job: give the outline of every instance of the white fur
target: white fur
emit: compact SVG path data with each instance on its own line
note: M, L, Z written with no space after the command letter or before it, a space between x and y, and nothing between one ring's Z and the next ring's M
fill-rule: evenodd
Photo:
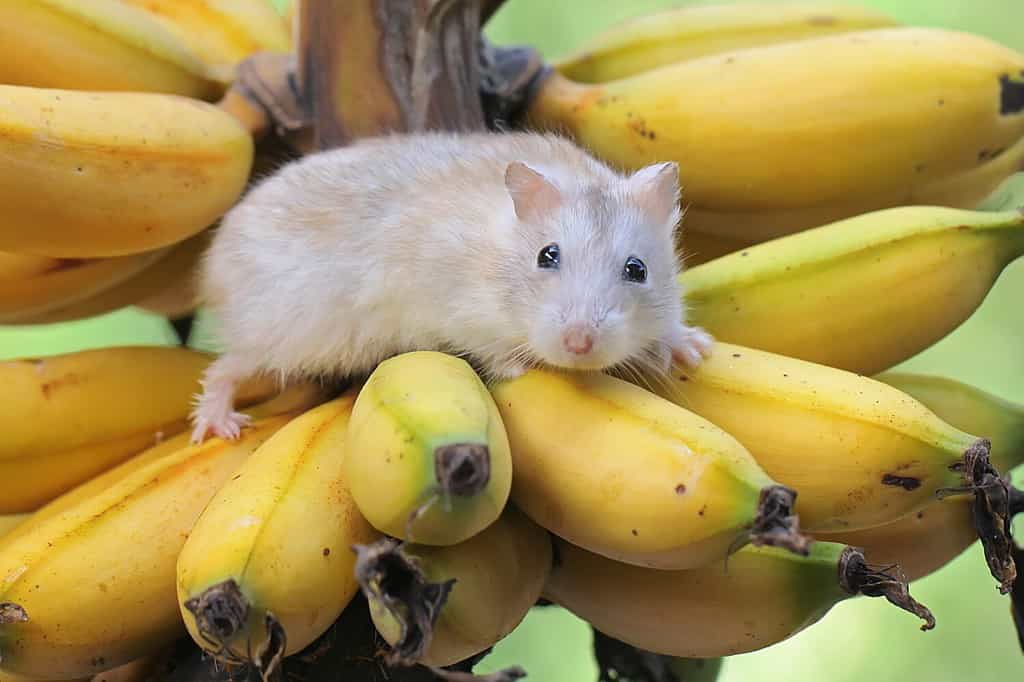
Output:
M305 156L256 186L223 220L201 269L200 296L220 320L219 336L234 377L269 371L286 381L302 377L364 375L383 359L413 349L437 349L467 355L490 378L514 376L531 364L543 363L596 370L642 357L665 364L686 333L672 234L680 217L674 193L668 216L644 195L656 182L652 170L637 174L632 182L557 136L520 133L431 134L370 138L352 146ZM517 218L504 174L512 161L522 161L557 187L561 203L545 220L525 222ZM578 357L563 351L561 328L578 321L593 323L596 331L593 353ZM560 244L563 264L558 272L537 269L537 252L550 241ZM649 271L646 285L628 284L620 274L628 256L642 258Z

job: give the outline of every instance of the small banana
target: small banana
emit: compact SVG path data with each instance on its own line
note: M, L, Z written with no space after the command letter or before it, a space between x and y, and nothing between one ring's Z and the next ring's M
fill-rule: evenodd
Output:
M0 42L5 48L5 57L0 64L0 82L35 87L101 91L161 92L205 99L215 99L223 89L207 71L199 57L181 44L174 34L146 12L115 0L5 0L0 6Z
M935 28L895 27L836 34L732 51L675 63L597 86L576 83L553 71L541 82L527 108L527 127L562 131L603 160L629 170L659 161L678 161L688 209L686 223L689 229L717 234L715 225L706 223L704 212L751 215L788 213L784 227L790 233L821 224L819 206L831 209L830 221L906 202L914 193L965 174L1002 156L1024 138L1024 55L980 36ZM766 237L754 230L719 235L742 241L760 241ZM836 204L855 211L835 213Z
M930 206L911 206L873 212L744 249L684 271L680 276L693 323L702 326L718 339L869 375L889 368L919 353L958 327L979 306L1006 265L1024 253L1024 211L981 212ZM1017 198L1024 206L1024 193Z
M253 422L236 442L213 439L196 446L188 446L137 469L104 490L48 518L30 530L0 543L0 670L23 676L74 678L98 672L150 654L179 636L183 628L175 594L175 563L190 530L205 505L254 450L290 419L289 414Z
M485 530L462 543L443 547L395 543L391 540L358 548L357 576L370 605L370 613L377 631L393 648L391 660L437 667L455 664L489 648L509 634L522 620L539 597L551 566L552 554L550 535L510 505L499 518Z
M0 324L20 323L67 306L73 306L88 298L101 295L157 263L167 255L168 248L113 258L82 260L57 259L10 253L0 253Z
M777 543L805 553L804 540L796 530L791 508L795 493L774 481L736 439L710 422L639 387L602 373L567 373L535 369L518 378L497 383L491 389L510 439L514 469L512 501L536 523L569 541L619 561L661 568L692 568L723 557L744 542Z
M197 266L212 237L212 230L204 230L198 234L163 250L165 255L125 280L92 296L33 315L18 317L18 324L45 324L75 320L100 315L133 305L160 305L161 301L167 301L172 291L177 299L183 301L172 312L191 311L195 306L195 295L194 280ZM135 258L139 256L126 256L116 260Z
M31 511L59 494L166 438L186 429L193 395L200 390L199 378L214 356L185 348L137 346L94 349L50 357L0 362L0 380L6 388L0 400L0 427L6 435L0 445L0 513ZM267 379L255 379L245 384L242 406L262 401L277 393L276 383Z
M771 548L745 547L727 560L684 571L656 570L614 562L558 539L555 565L544 589L544 596L579 616L605 634L651 652L679 657L710 658L754 651L786 639L820 620L834 605L855 595L879 596L925 620L922 630L934 627L935 622L929 610L911 597L905 583L892 574L867 564L859 549L829 542L814 542L807 557Z
M379 535L359 513L349 492L341 464L347 455L344 443L356 390L351 388L346 394L296 417L256 450L204 508L177 560L177 591L181 614L192 638L212 655L227 663L254 664L264 669L310 644L330 626L357 591L352 545L373 542Z
M863 548L867 558L877 564L899 563L909 581L922 578L945 566L977 541L978 536L971 507L974 498L967 496L955 496L933 502L916 512L888 524L859 531L814 534L817 539L850 544ZM1024 405L1013 403L969 385L949 378L903 372L886 372L877 379L908 393L949 423L971 432L987 434L993 445L991 460L1000 471L1008 472L1024 462Z
M236 65L245 58L259 51L288 52L292 46L290 30L286 21L267 0L120 0L153 15L184 45L202 60L208 72L220 82L227 84L233 80Z
M974 462L987 462L990 443L981 435L972 435L949 425L909 395L878 381L838 369L718 341L707 359L693 372L676 368L670 379L651 383L654 389L665 397L713 422L743 443L769 475L800 492L795 510L807 531L845 531L881 525L918 510L934 500L937 491L973 483Z
M497 519L506 503L511 485L512 466L508 439L494 402L480 378L464 360L437 351L418 351L395 356L379 364L363 386L355 402L348 433L344 463L349 486L360 511L375 528L393 537L431 545L452 545L475 535Z
M213 224L240 197L246 185L253 158L253 140L235 117L213 105L184 97L140 92L93 92L0 85L0 205L4 205L4 218L0 225L0 250L61 258L100 258L150 251L179 242Z
M814 2L791 2L773 5L751 2L734 2L722 5L699 5L674 8L642 15L612 26L588 39L583 45L552 64L563 76L581 83L598 83L616 80L674 63L740 49L794 41L805 38L896 25L895 21L885 14L852 4L818 1Z

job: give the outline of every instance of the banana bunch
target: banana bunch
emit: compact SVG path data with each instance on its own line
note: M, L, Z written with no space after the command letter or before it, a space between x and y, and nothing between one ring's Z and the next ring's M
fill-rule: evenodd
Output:
M884 18L836 16L818 36L800 26L800 7L786 12L773 4L734 12L745 19L717 19L713 8L679 10L673 15L655 15L597 37L578 55L549 71L528 104L526 127L560 131L603 159L627 170L668 159L679 162L687 230L750 244L872 211L914 203L971 209L1024 162L1024 55L981 37L951 30L886 25ZM589 83L570 79L580 72ZM715 42L721 26L722 43Z

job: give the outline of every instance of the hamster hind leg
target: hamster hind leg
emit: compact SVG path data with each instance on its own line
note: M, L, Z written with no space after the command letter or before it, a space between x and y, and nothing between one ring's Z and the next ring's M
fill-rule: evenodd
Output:
M216 436L229 440L237 439L241 431L251 420L249 416L234 410L234 399L239 384L256 373L257 368L237 355L226 353L214 361L206 370L200 382L203 390L196 398L196 405L191 415L191 419L194 427L191 438L191 443L201 443L211 431Z

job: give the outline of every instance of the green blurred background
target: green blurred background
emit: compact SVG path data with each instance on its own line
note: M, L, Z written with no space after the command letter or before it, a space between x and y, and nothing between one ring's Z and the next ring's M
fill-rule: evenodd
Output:
M1024 677L1024 660L1011 624L1008 599L999 595L976 545L944 569L912 586L914 596L932 608L939 626L927 634L918 631L916 619L877 599L853 599L836 606L820 623L788 641L764 650L727 659L720 681L801 682L805 680L899 682L910 680L993 682ZM952 335L904 365L905 369L935 373L958 378L1008 398L1024 401L1024 261L1009 266L979 311ZM490 38L501 44L529 43L551 59L571 49L592 33L621 19L667 7L693 3L659 0L509 0L486 28ZM554 607L537 608L477 669L482 672L521 663L538 682L588 682L596 679L596 668L591 657L589 629L576 618ZM176 338L165 319L128 309L90 320L31 328L0 328L0 359L29 355L37 356L116 344L173 344ZM978 33L1024 51L1024 0L859 0L909 24L946 27ZM197 346L212 348L200 316ZM694 627L714 627L695 622Z

